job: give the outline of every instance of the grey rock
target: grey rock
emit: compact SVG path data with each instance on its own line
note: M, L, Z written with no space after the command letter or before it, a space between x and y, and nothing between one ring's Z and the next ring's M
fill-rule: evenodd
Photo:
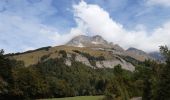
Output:
M80 35L75 37L67 43L64 45L71 46L80 47L84 47L99 48L108 48L118 51L124 51L124 49L119 46L119 45L107 42L104 38L98 35L92 37L83 35Z
M117 65L119 64L122 66L122 70L123 69L131 71L134 71L135 69L135 68L132 64L125 61L126 60L121 59L121 61L119 60L111 60L97 61L96 64L97 68L113 68Z
M71 66L72 64L71 60L67 59L66 58L65 63L67 66Z
M95 68L113 68L117 65L120 64L122 66L122 70L123 69L131 71L134 71L135 69L135 68L131 63L127 62L124 60L120 58L118 59L105 60L101 61L94 61L96 62L96 66L92 66L87 58L81 55L77 54L75 58L75 62L76 61L80 62L90 67Z
M75 61L76 61L80 62L90 67L93 67L90 63L88 59L87 58L83 56L78 54L77 56L76 54Z

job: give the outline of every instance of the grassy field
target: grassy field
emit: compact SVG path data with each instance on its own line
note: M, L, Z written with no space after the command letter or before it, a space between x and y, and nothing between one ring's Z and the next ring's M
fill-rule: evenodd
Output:
M79 96L77 97L70 97L64 98L60 98L46 99L38 99L41 100L102 100L103 96Z

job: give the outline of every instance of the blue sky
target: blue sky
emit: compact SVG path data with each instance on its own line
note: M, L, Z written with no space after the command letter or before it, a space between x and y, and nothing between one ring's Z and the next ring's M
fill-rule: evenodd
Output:
M7 52L21 52L27 50L34 49L45 46L54 46L63 44L70 40L73 37L80 34L89 35L94 35L98 34L102 36L107 40L116 44L118 44L126 49L131 46L147 51L153 51L158 50L158 45L166 45L170 46L170 41L167 36L170 36L170 4L169 0L83 0L21 0L0 0L0 48L5 50ZM121 36L125 36L122 38Z

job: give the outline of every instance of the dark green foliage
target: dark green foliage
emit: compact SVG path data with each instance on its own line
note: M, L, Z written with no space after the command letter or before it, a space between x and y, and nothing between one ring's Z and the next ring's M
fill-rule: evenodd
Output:
M167 46L161 46L160 49L161 52L164 56L166 60L166 64L163 68L162 72L161 72L158 84L158 87L156 95L155 100L169 100L170 98L170 51Z
M170 79L170 53L168 49L162 47L161 52L165 53L167 58L166 64L158 64L153 61L147 60L144 62L139 62L135 60L128 57L125 57L126 60L133 63L137 66L134 72L126 71L128 70L123 70L121 65L118 65L113 68L92 68L74 60L75 56L76 55L72 55L72 65L70 66L65 65L65 59L67 56L67 52L63 50L59 51L59 54L61 54L61 58L51 59L47 58L51 55L46 55L41 58L41 61L36 64L29 67L25 67L23 62L9 59L3 54L5 52L1 49L0 53L0 100L5 100L3 99L10 100L11 98L16 100L23 99L34 99L43 98L62 97L79 96L92 95L106 95L104 100L112 100L116 99L123 100L128 100L132 97L136 97L143 96L143 100L169 100L170 88L169 89ZM80 52L75 50L74 52L78 53L88 58L91 64L95 66L95 61L101 61L105 59L103 56L95 57L87 53ZM46 50L50 48L48 48L42 48Z
M45 55L41 57L41 61L43 61L47 59L50 55L50 54L46 55Z
M117 76L122 76L122 73L123 71L120 64L118 64L118 65L114 67L114 74Z
M141 99L146 100L151 100L152 96L151 98L152 95L151 90L151 83L149 79L145 79L144 82L143 95L142 97L144 97Z
M49 85L49 96L52 97L60 97L73 96L78 95L76 96L83 95L101 95L105 93L106 92L110 92L117 97L119 97L125 95L127 95L122 98L129 98L129 94L133 94L130 96L136 96L130 91L129 93L128 91L130 88L134 90L138 90L138 87L131 87L127 88L129 83L134 83L129 81L133 80L131 78L132 72L126 71L122 69L120 65L116 66L115 69L94 69L87 66L79 62L72 62L72 66L70 67L69 67L62 63L64 63L64 59L60 58L61 59L50 59L44 62L42 62L37 65L36 66L41 74L43 75ZM58 83L63 82L62 85Z
M0 96L2 98L24 99L44 98L55 97L65 97L69 96L90 95L99 95L108 94L106 99L121 98L122 100L126 100L130 98L131 97L140 95L140 91L139 93L141 87L138 87L139 84L141 84L138 80L133 77L133 73L128 71L123 70L120 65L115 66L114 70L110 68L100 69L94 69L87 66L79 62L72 61L72 66L69 67L64 64L67 53L63 50L58 52L62 55L62 58L52 59L47 59L49 55L47 56L42 57L42 61L35 65L25 68L23 62L20 62L12 60L7 59L3 54L3 50L0 56L1 57L0 62L1 66L4 70L0 72L0 87L1 91ZM82 54L92 61L97 59L98 60L103 60L104 58L103 57L99 58L93 57L88 54L84 53Z
M66 58L67 56L67 54L65 50L60 50L59 53L60 55L61 53L62 57Z
M110 93L106 93L104 98L101 100L116 100L116 99L115 95L114 95Z
M22 96L24 98L38 98L39 96L42 97L48 92L48 87L46 83L40 73L32 68L20 68L16 70L15 71L13 78L14 76L14 87L12 91L13 94L17 96Z
M121 56L121 58L122 58L126 61L132 63L134 66L138 65L142 65L144 63L142 62L141 62L129 56Z
M2 49L0 52L0 70L1 68L0 73L0 98L1 100L6 99L14 98L13 97L13 91L12 93L14 86L14 69L16 69L24 66L23 62L19 61L20 62L13 60L11 60L5 57L4 53L3 55L4 51Z

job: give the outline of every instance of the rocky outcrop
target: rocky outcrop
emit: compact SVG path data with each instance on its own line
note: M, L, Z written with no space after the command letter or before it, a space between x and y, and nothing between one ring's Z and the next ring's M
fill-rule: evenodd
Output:
M135 68L131 63L127 62L126 61L122 59L121 61L119 60L111 60L97 61L96 64L97 68L113 68L117 65L119 64L122 66L122 70L123 69L131 71L134 71L135 69Z
M90 67L93 67L90 63L88 59L85 57L81 55L76 55L75 60L76 61L80 62Z
M92 65L88 59L89 58L87 58L80 54L76 54L75 59L75 61L80 62L90 67L95 68L113 68L117 65L120 64L122 66L122 70L123 69L131 71L134 71L135 69L135 68L131 63L127 62L121 58L112 59L108 60L110 59L104 60L98 60L94 61L95 65ZM66 65L71 66L71 62L70 58L66 58L65 63Z

